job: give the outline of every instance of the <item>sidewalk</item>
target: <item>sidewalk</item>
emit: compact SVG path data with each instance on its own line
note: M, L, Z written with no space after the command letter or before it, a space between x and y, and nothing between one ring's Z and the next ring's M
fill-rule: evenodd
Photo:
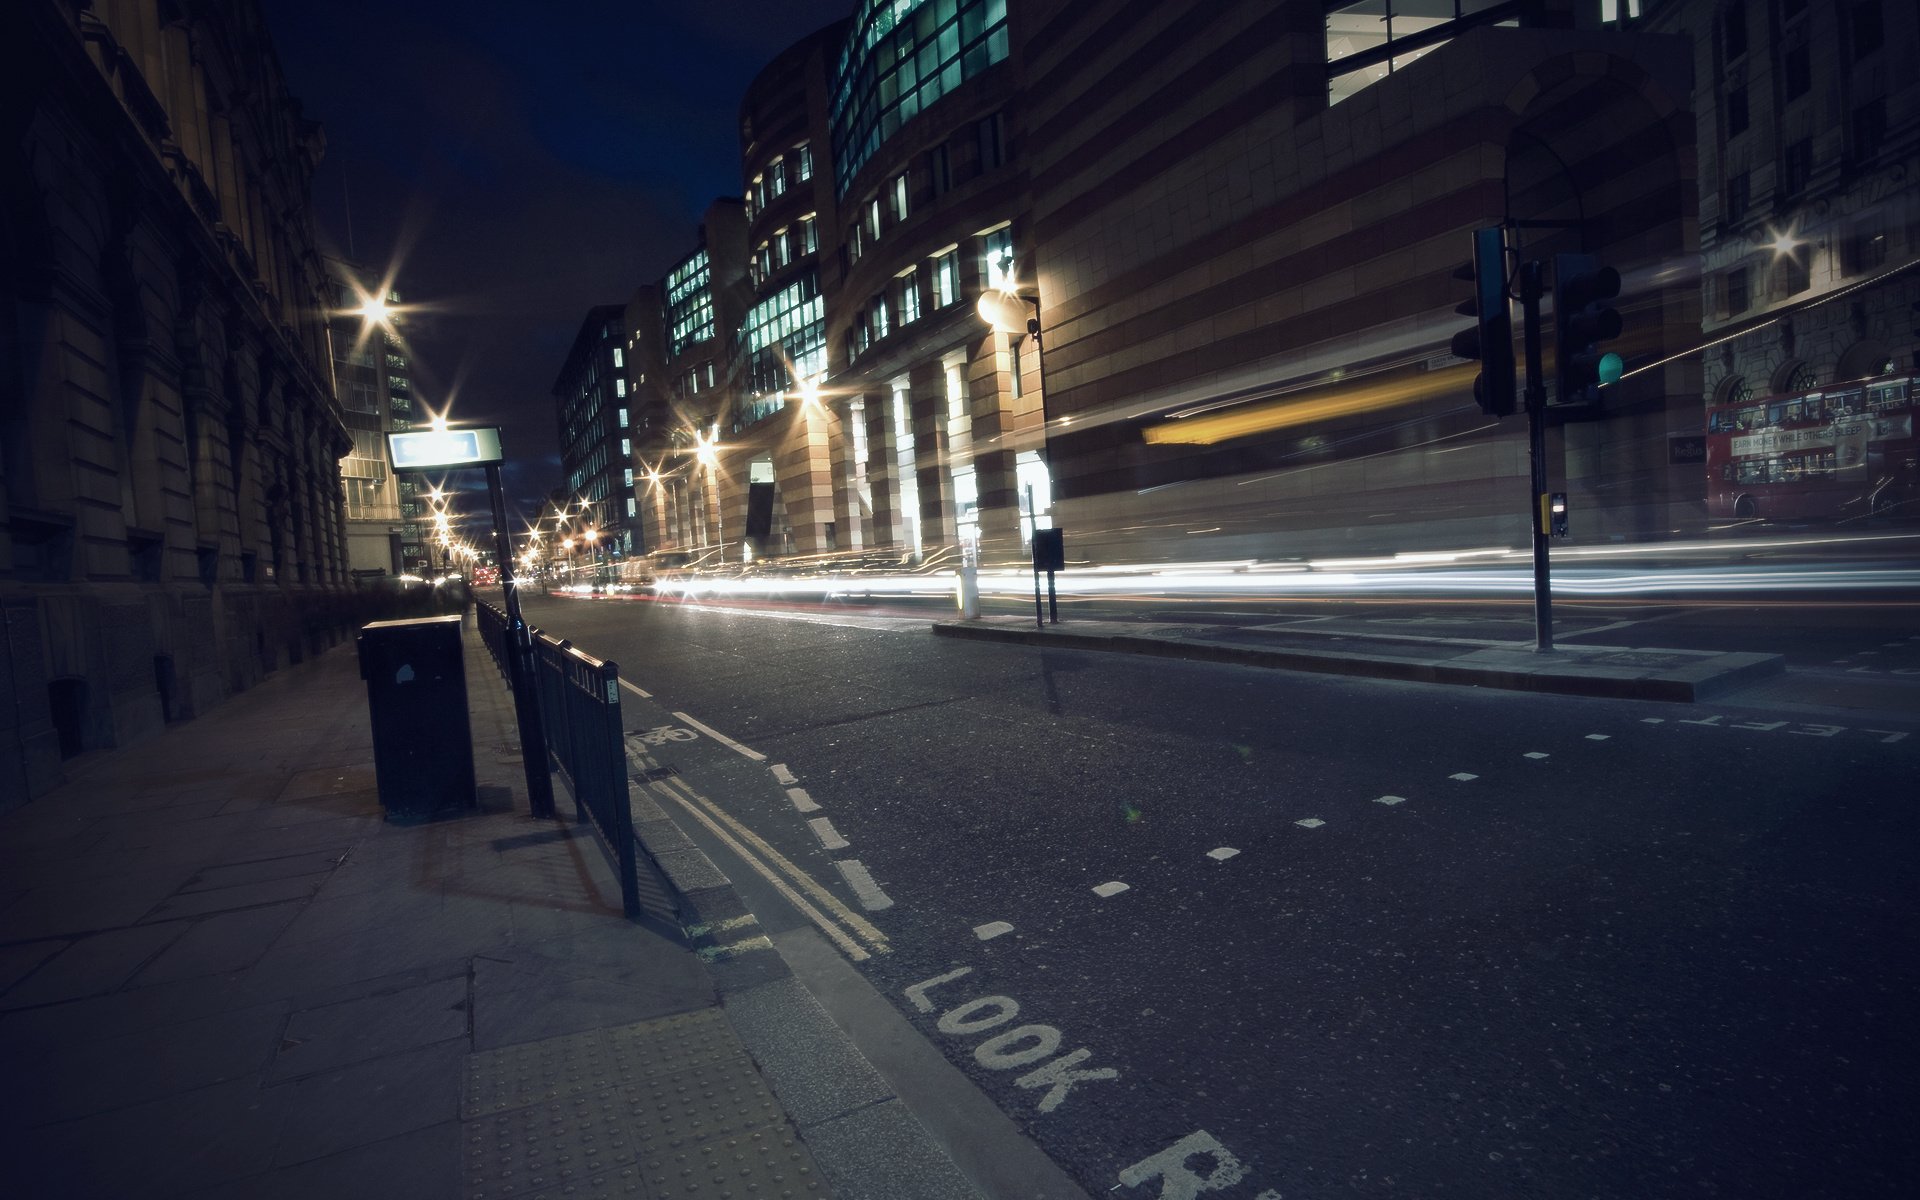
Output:
M385 823L377 795L366 696L351 643L294 668L145 744L78 764L62 788L0 817L0 1138L9 1194L39 1197L504 1197L565 1194L695 1197L748 1194L857 1197L962 1196L970 1190L908 1117L898 1151L868 1135L864 1116L885 1107L897 1133L905 1115L882 1080L791 977L724 989L672 925L625 920L609 861L556 782L561 822L529 819L511 701L467 621L466 667L481 812L411 827Z
M1033 617L991 616L966 621L950 620L933 623L932 632L940 636L1013 642L1386 679L1585 696L1680 701L1699 700L1782 673L1786 662L1781 655L1650 648L1630 648L1562 643L1545 654L1515 643L1484 639L1414 637L1290 625L1167 624L1077 619L1038 628Z

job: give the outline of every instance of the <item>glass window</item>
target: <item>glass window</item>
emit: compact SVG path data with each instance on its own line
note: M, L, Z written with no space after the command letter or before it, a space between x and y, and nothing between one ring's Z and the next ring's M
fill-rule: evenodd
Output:
M1726 96L1726 111L1727 136L1731 138L1745 132L1749 128L1750 120L1747 89L1743 86L1731 90Z
M892 209L892 218L895 224L906 221L908 214L909 184L909 176L904 172L894 178L891 191Z
M935 256L933 267L933 301L935 309L947 307L959 299L958 249L951 249Z
M623 377L616 380L616 392L617 396L624 397L627 392L627 382Z
M899 322L903 326L918 320L921 314L921 306L917 268L911 268L899 278Z
M889 332L889 306L885 294L874 298L869 309L874 340L885 338Z
M1797 194L1805 188L1810 180L1812 165L1811 138L1802 138L1787 145L1782 160L1780 192L1789 196Z
M858 262L862 252L862 243L860 226L856 224L848 227L845 247L850 263Z
M784 194L787 186L784 157L777 156L769 164L767 171L769 182L769 189L771 196L776 197Z
M625 408L618 409L618 421L620 428L629 428L629 410Z
M867 203L865 215L865 223L866 231L870 237L876 240L880 237L882 230L882 209L880 199L876 196Z
M1725 59L1729 62L1745 54L1747 47L1747 30L1744 0L1736 0L1724 8L1721 13L1723 47Z
M772 237L772 265L776 268L785 266L790 260L788 230L784 227L775 231Z
M1746 215L1750 202L1750 182L1748 172L1740 171L1730 177L1727 184L1725 208L1725 219L1731 222L1739 221Z
M1729 272L1726 278L1728 306L1728 316L1736 316L1746 311L1750 305L1748 275L1745 268L1738 268Z
M813 173L812 155L809 143L802 143L793 150L797 169L797 179L801 181L811 180Z
M987 288L1010 291L1015 290L1014 259L1010 227L1003 227L987 234L983 241L982 275Z
M1784 58L1785 95L1790 100L1800 97L1810 91L1811 71L1810 46L1804 41L1798 45L1787 49Z
M623 353L621 348L615 347L612 352L613 356L613 363L616 368L620 368L624 366Z
M951 168L948 147L943 143L930 150L927 157L932 195L938 197L951 189Z
M691 343L710 340L715 336L715 322L710 286L710 266L707 251L702 249L680 263L668 275L666 293L667 304L668 352L670 357L678 357Z
M978 123L979 159L983 171L1000 167L1004 161L1004 123L1002 114L995 113Z
M623 437L620 442L621 448L621 454L623 458L632 456L630 439Z
M1007 57L1006 0L864 0L837 65L828 109L837 192L844 196L852 180L883 142L926 108Z
M1865 56L1880 48L1884 40L1884 27L1879 0L1863 0L1852 5L1850 28L1850 38L1853 55L1856 60Z
M817 238L817 225L816 218L812 213L802 217L799 226L799 238L798 253L807 254L816 253L818 249Z

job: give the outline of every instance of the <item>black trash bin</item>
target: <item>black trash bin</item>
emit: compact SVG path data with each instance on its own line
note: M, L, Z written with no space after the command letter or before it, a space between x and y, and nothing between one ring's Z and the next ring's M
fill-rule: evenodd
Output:
M389 822L419 821L470 810L477 804L460 616L448 616L375 622L362 627L358 640L361 674L368 687L378 791Z

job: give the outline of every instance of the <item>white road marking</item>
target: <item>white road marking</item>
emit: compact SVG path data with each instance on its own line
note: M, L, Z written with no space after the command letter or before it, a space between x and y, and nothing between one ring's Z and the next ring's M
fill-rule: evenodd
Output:
M1398 805L1405 802L1405 798L1400 796L1388 794L1377 797L1374 802L1390 806Z
M809 820L807 824L826 850L844 849L851 844L835 830L829 818L822 817Z
M974 927L973 932L979 940L986 941L1012 931L1015 927L1008 922L996 921Z
M1472 773L1460 772L1449 776L1450 779L1461 782L1476 780L1478 776Z
M1524 757L1537 760L1549 758L1549 753L1536 751L1534 752L1527 752Z
M1323 820L1315 818L1308 818L1293 822L1298 826L1310 829L1321 827L1326 823Z
M1119 881L1110 881L1091 888L1096 895L1106 898L1120 893L1129 890L1129 885Z
M620 685L642 698L651 698L652 694L638 687L626 679L622 678L618 680Z
M801 896L765 864L761 862L689 800L662 784L655 784L657 790L674 800L713 833L820 929L853 961L866 961L871 955L842 929ZM887 949L883 941L875 947L883 951Z
M973 967L964 966L954 970L909 986L903 992L918 1011L924 1013L933 1012L934 1005L926 997L926 993L933 987L965 976L972 973Z
M785 786L791 786L797 783L797 779L784 763L773 763L769 768L778 784Z
M1602 741L1610 740L1610 735L1602 734L1589 734L1584 736L1586 740Z
M1223 846L1207 852L1206 856L1217 861L1224 861L1239 854L1239 849Z
M866 868L857 859L835 860L835 866L867 911L877 911L892 907L894 902L874 881Z
M813 800L805 789L795 787L791 787L785 790L788 797L797 811L804 812L819 811L821 806Z
M685 712L674 712L674 716L713 739L754 761L765 761L765 755L746 747L697 720Z
M654 790L678 800L752 867L792 898L780 880L770 872L768 864L782 872L819 905L832 913L842 923L867 940L878 953L891 952L886 934L849 908L821 883L787 859L756 834L712 801L695 790L682 779L676 777L652 784ZM723 822L738 838L737 842L704 814ZM744 842L758 852L759 859L739 849L739 842ZM810 917L817 917L817 911L807 907ZM687 803L688 799L698 803L699 809ZM837 930L829 929L830 934L839 934ZM678 784L678 791L669 785Z
M1641 723L1649 723L1653 724L1664 723L1665 719L1656 717L1641 718Z

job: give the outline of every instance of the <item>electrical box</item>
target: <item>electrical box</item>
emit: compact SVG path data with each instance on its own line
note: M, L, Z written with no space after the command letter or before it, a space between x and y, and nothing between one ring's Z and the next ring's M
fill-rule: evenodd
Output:
M1037 529L1033 533L1032 550L1035 570L1053 572L1065 570L1063 534L1060 528Z

